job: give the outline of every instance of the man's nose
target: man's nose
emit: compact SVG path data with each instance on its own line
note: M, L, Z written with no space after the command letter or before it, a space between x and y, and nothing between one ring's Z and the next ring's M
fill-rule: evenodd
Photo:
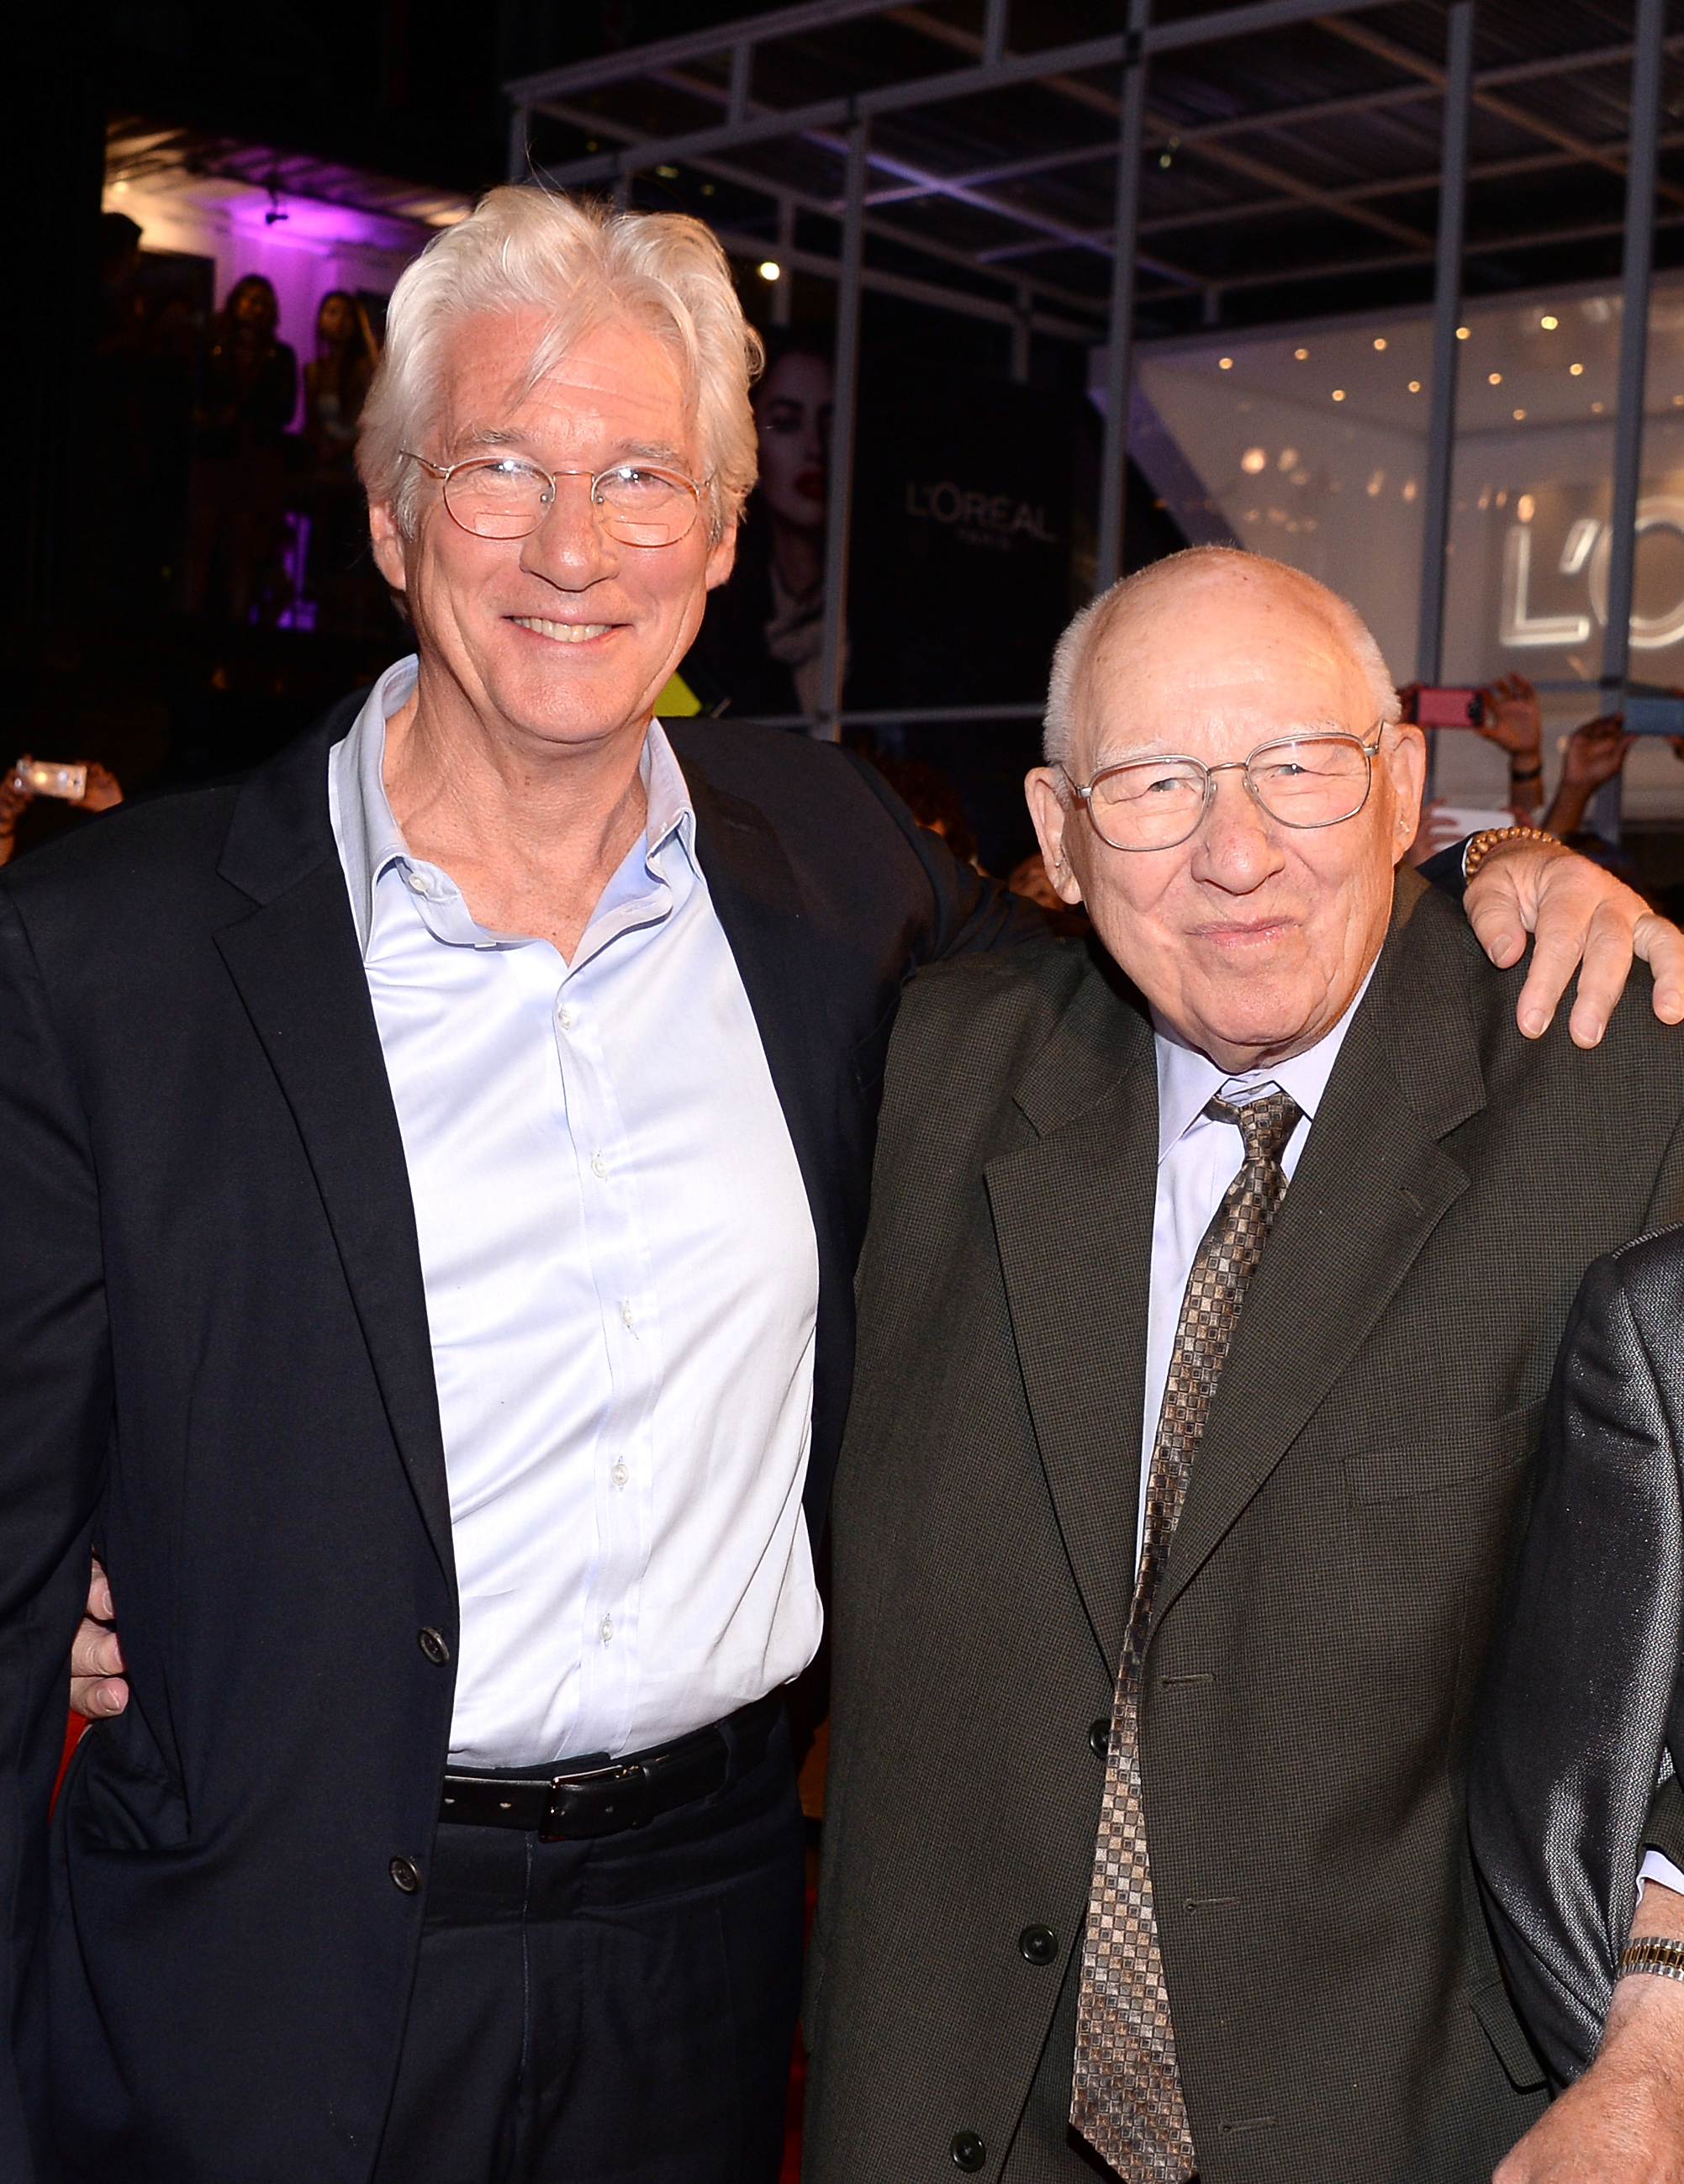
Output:
M1261 880L1277 861L1266 817L1250 792L1242 766L1226 766L1211 770L1213 795L1196 840L1195 872L1224 885L1248 888Z
M602 511L594 503L591 479L583 476L557 476L552 501L535 530L524 539L521 566L527 571L574 588L617 571L621 550L602 526Z

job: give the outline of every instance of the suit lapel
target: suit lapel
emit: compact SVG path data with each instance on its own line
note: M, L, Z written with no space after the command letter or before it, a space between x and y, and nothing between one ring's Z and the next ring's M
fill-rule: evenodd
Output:
M1086 982L1013 1096L1038 1134L1034 1144L990 1162L985 1173L1015 1340L1046 1479L1079 1591L1107 1665L1115 1669L1131 1594L1139 1489L1145 1350L1157 1157L1155 1050L1150 1028L1138 1010L1095 973Z
M822 1238L829 1221L825 1180L835 1158L825 1129L827 1112L834 1112L834 1086L816 1084L815 1060L834 1052L835 1039L827 1023L827 988L812 924L784 848L759 806L714 788L696 764L680 760L696 814L696 854L749 1000L796 1154L814 1219Z
M1411 872L1399 881L1399 905L1380 969L1352 1022L1257 1273L1214 1397L1154 1614L1159 1620L1263 1485L1375 1325L1443 1215L1469 1186L1467 1172L1437 1141L1486 1103L1453 912L1434 899L1414 919L1421 888Z
M710 783L694 752L675 743L696 814L696 855L745 991L802 1178L817 1243L820 1280L815 1346L811 1448L803 1496L813 1546L817 1551L851 1388L854 1339L853 1276L870 1163L869 1119L847 1087L850 1028L843 1022L834 949L828 950L779 837L759 806Z
M328 822L325 775L327 748L354 718L354 710L330 733L317 732L257 776L242 793L220 866L223 878L256 900L257 908L216 934L216 943L296 1122L325 1208L397 1446L426 1527L447 1578L454 1579L449 1497L421 1272L407 1167L341 868Z

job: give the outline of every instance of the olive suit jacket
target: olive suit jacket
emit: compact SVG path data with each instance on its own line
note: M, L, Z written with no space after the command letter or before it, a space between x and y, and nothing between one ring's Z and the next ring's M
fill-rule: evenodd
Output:
M1465 1758L1470 1716L1561 1331L1585 1266L1634 1234L1684 1214L1684 1047L1634 995L1589 1054L1557 1026L1535 1045L1514 1024L1519 975L1490 967L1453 905L1404 871L1380 963L1352 1022L1256 1275L1210 1412L1147 1641L1140 1722L1149 1847L1180 2072L1205 2184L1479 2184L1542 2106L1544 2073L1505 1997L1466 1852ZM894 1033L861 1279L857 1377L834 1504L835 1683L823 1869L809 1970L808 2184L1095 2174L1063 2136L1074 1997L1113 1686L1133 1580L1157 1128L1154 1039L1139 997L1098 954L1052 941L919 974Z

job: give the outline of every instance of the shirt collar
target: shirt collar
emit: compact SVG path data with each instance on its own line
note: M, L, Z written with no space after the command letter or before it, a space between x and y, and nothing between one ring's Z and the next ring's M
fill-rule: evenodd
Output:
M360 951L366 956L373 922L374 889L382 872L395 863L407 868L415 864L393 814L382 780L387 722L410 699L418 673L418 659L411 655L391 666L376 682L345 739L333 748L329 755L330 819L344 868ZM645 861L651 866L675 836L694 868L695 816L687 783L660 722L651 720L638 761L646 795Z
M1378 966L1377 956L1340 1021L1313 1046L1289 1060L1236 1074L1228 1072L1185 1042L1153 1011L1158 1089L1158 1156L1160 1162L1199 1121L1209 1100L1219 1092L1243 1105L1269 1085L1287 1092L1306 1117L1313 1122L1350 1025Z

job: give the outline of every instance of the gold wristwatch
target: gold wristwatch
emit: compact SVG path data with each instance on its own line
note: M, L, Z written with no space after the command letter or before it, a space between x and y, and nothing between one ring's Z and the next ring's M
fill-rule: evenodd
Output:
M1664 1936L1638 1936L1630 1941L1620 1956L1619 1969L1620 1976L1633 1973L1651 1974L1684 1981L1684 1941Z

